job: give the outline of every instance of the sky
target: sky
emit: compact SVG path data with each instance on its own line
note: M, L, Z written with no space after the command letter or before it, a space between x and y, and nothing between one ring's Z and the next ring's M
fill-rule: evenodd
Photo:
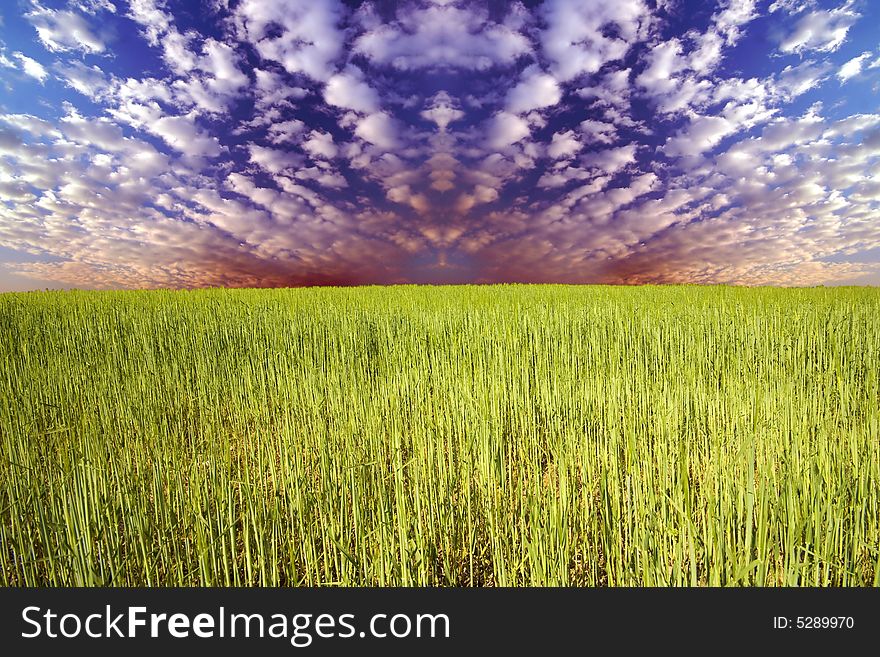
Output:
M0 290L231 287L429 283L536 283L805 285L880 284L880 3L872 0L546 0L539 2L443 0L348 2L340 0L5 0L0 7Z

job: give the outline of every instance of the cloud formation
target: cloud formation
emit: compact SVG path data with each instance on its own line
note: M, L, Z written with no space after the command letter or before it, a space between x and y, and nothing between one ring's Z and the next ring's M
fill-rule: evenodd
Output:
M268 286L413 282L498 282L816 284L880 279L880 113L876 111L880 76L878 42L855 36L880 10L858 1L719 0L714 3L576 0L501 3L471 0L407 0L391 3L326 0L250 0L211 2L203 13L175 0L28 0L0 26L0 84L9 92L0 105L0 247L20 255L0 269L19 276L83 287Z

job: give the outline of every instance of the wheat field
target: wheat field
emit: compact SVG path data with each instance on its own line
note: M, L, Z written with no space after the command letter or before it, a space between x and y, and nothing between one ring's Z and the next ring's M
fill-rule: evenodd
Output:
M718 586L878 586L880 570L880 289L858 288L607 287L603 286L490 286L107 292L47 292L0 295L0 576L5 586L189 586L424 585L435 586Z

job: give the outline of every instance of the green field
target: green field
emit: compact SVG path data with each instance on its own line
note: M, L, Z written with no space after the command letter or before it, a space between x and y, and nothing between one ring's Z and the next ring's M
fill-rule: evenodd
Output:
M880 289L755 289L712 287L467 286L169 292L54 292L0 295L0 576L4 585L760 585L879 585L880 581Z

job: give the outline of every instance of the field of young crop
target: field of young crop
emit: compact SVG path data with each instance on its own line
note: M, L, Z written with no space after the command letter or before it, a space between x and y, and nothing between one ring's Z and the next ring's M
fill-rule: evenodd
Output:
M786 290L713 287L639 287L491 286L165 292L53 292L0 295L0 576L2 585L880 585L880 290L851 288Z

